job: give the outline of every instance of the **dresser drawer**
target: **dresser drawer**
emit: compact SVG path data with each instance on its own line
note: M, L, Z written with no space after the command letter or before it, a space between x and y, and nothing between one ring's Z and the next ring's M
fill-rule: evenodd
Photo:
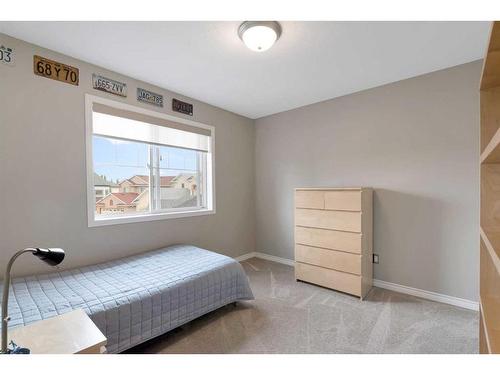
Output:
M341 190L337 191L325 191L325 204L324 209L334 210L361 211L361 190Z
M339 250L358 254L361 253L361 233L346 232L313 228L309 228L297 226L295 228L295 242L299 244L336 250Z
M339 290L343 292L359 296L361 295L361 277L357 275L341 272L312 265L296 262L295 269L296 279L301 280L326 287L333 289Z
M324 209L324 197L325 191L305 190L297 190L295 193L295 206L298 208L322 209Z
M337 251L311 247L303 245L297 244L295 246L295 260L299 262L315 265L327 268L359 275L361 275L361 255Z
M342 230L344 231L361 232L361 212L337 211L333 211L297 208L295 216L295 224L300 226L320 228L325 229Z

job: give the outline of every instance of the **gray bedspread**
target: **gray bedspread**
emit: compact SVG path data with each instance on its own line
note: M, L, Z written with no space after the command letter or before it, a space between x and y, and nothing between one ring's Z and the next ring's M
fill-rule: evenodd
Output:
M241 265L232 258L192 246L184 245L177 245L118 260L81 268L42 275L13 279L9 299L10 327L25 325L82 307L107 338L107 350L111 353L120 352L154 337L164 333L220 307L235 301L253 299L253 295Z

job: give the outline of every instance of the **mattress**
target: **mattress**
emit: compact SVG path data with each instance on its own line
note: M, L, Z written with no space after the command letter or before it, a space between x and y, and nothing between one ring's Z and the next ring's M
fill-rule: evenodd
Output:
M81 308L85 311L108 340L107 349L108 353L117 353L169 331L209 312L236 301L254 299L243 267L236 261L226 256L188 245L176 245L165 248L117 260L86 267L42 275L12 279L9 300L10 327L25 325Z

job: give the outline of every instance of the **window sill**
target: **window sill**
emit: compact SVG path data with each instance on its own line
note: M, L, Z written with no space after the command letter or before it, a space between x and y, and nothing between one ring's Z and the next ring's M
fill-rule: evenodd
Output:
M166 212L150 214L137 215L133 216L121 217L112 217L95 219L94 217L89 217L88 223L88 227L97 227L102 226L123 224L145 222L170 219L191 217L208 215L215 214L215 209L197 209L197 210L177 212Z

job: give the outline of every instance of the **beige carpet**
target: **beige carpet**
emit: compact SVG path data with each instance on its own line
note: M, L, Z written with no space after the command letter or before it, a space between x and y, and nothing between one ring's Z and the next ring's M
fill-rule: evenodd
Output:
M478 313L464 309L421 299L377 288L373 288L366 301L361 302L354 297L305 283L295 281L293 267L254 258L242 263L248 276L256 299L248 302L238 302L237 306L226 306L177 329L130 350L126 353L478 353Z

